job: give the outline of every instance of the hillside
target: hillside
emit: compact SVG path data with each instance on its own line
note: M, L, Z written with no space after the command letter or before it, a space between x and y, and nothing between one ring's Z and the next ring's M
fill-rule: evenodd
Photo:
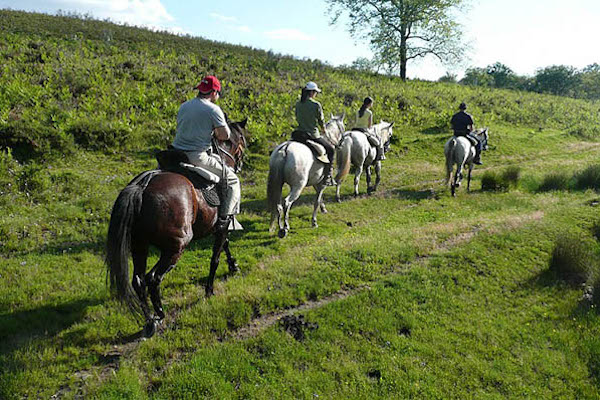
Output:
M594 254L599 253L598 182L580 188L582 171L592 171L600 153L600 103L521 92L415 81L334 68L315 60L300 60L263 51L81 18L59 17L0 10L0 249L0 398L165 398L390 398L542 397L593 398L600 395L600 331L596 307L584 302L582 285L569 285L547 272L553 250L561 235L581 236ZM243 194L241 221L247 231L233 236L232 247L243 274L227 280L225 264L219 267L215 298L203 299L203 283L208 271L210 239L194 243L165 280L163 294L168 316L160 334L148 341L137 340L138 323L110 299L104 278L103 255L110 209L119 192L133 176L156 165L152 154L172 141L179 104L194 95L193 86L206 73L216 74L225 86L221 105L233 121L249 117L250 145L242 177ZM384 164L382 191L352 199L350 179L343 186L344 203L330 205L328 215L319 215L320 228L310 229L312 189L308 189L292 212L292 233L285 241L268 233L265 205L265 184L269 151L288 136L294 124L293 107L302 85L310 79L319 83L324 112L353 114L367 94L375 98L374 117L395 122L392 150ZM461 101L467 102L478 126L490 126L490 149L484 156L485 166L474 171L473 194L461 189L454 200L443 186L443 143L449 138L449 119ZM297 341L274 321L286 313L302 313L311 324L304 341ZM509 167L517 168L520 177L506 191L480 191L482 175L500 174ZM563 176L565 184L554 191L541 191L549 176ZM326 202L333 202L333 190L326 191Z

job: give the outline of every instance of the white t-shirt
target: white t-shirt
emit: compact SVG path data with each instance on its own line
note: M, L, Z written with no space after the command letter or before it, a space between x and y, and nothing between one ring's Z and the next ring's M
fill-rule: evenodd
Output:
M187 101L181 105L177 116L177 130L173 145L176 149L187 151L205 151L209 149L211 145L212 133L215 128L226 126L226 121L223 113L220 107L208 100L196 97Z

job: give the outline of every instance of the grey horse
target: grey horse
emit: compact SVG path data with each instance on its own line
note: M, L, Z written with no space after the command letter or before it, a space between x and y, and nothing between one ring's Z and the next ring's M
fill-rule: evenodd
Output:
M451 184L451 190L452 196L455 196L455 191L460 185L463 175L463 168L468 167L467 191L470 191L471 174L473 167L473 162L476 150L470 140L465 137L453 137L446 142L444 147L444 151L446 159L446 186L450 183L453 166L458 165ZM472 133L482 142L482 150L487 150L488 146L488 128L484 128Z

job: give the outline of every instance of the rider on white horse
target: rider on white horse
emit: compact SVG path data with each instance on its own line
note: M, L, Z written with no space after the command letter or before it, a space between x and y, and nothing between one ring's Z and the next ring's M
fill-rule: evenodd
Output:
M316 95L321 92L316 83L312 82L308 82L302 90L301 100L296 103L295 110L295 116L299 127L292 133L292 139L306 144L306 140L311 140L322 145L325 149L329 163L325 165L324 177L322 182L328 186L334 185L332 178L332 170L335 147L326 139L320 135L319 128L324 132L324 119L323 110L321 104L314 99Z
M451 124L454 132L454 136L464 136L475 146L476 152L473 164L482 165L481 158L481 154L482 146L480 141L472 134L474 122L472 116L465 111L467 107L464 102L459 105L460 111L453 116L451 120Z
M376 147L377 153L375 160L376 161L385 159L384 150L384 145L381 140L373 130L373 114L370 109L373 104L373 99L370 97L366 97L357 113L353 130L365 133L370 144Z

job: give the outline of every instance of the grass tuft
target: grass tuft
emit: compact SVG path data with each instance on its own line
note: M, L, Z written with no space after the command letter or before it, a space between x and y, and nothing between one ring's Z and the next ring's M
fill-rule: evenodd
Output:
M595 250L595 244L588 240L582 239L581 235L569 234L562 234L556 238L555 246L552 255L549 266L550 271L554 272L558 278L572 284L578 284L585 283L596 268L598 261Z
M575 174L575 188L581 190L589 189L600 190L600 164L596 164L588 167L579 173Z
M486 171L482 177L481 181L481 185L482 191L500 191L507 190L509 186L508 182L503 178L503 176L491 171Z
M569 186L570 178L568 174L561 172L552 172L544 177L543 181L542 181L537 190L539 192L545 192L554 191L567 190Z

